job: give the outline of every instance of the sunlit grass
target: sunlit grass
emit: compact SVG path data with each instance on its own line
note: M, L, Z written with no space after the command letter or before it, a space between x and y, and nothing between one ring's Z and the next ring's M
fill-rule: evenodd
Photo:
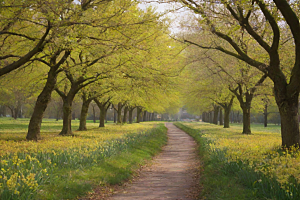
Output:
M79 120L72 120L72 126L75 137L63 137L58 135L61 130L62 126L62 121L57 121L49 119L44 119L42 125L41 130L41 134L42 140L35 142L26 141L26 135L29 121L25 119L18 119L16 120L12 119L0 118L0 156L2 155L19 152L48 152L54 149L58 150L59 149L70 148L84 146L91 144L95 141L100 142L113 139L120 138L128 133L141 131L142 130L146 130L153 127L153 124L145 123L126 125L123 126L110 123L103 128L99 128L99 123L87 123L88 131L77 131L79 124Z
M107 124L105 128L99 128L98 124L92 123L87 124L88 131L74 131L75 137L63 137L58 135L63 123L52 120L44 120L42 124L41 135L43 139L37 142L25 141L27 127L29 121L23 119L13 120L2 118L0 121L0 184L0 199L32 199L42 191L49 196L50 199L57 199L60 195L55 191L51 191L51 187L45 187L43 186L54 184L53 182L65 182L64 176L66 171L70 172L78 169L82 169L98 168L107 159L120 153L125 153L135 146L147 142L150 138L165 135L165 129L155 123L146 123L119 125L111 124ZM79 182L86 180L76 179L71 183L70 187L76 187L81 185ZM128 173L134 165L138 165L138 163L132 163L128 165L128 170L123 173ZM78 121L73 121L73 130L78 127ZM112 177L116 176L115 172L112 168L109 173ZM159 142L155 150L158 151L162 144ZM81 194L78 189L78 193L73 193L73 198ZM124 178L119 178L117 182L129 176L119 176ZM83 192L84 194L91 186L85 188ZM143 146L151 145L147 143ZM140 160L143 160L143 155ZM157 126L157 128L152 127Z
M297 147L291 150L286 149L282 151L281 148L281 143L280 126L273 125L265 128L260 124L251 124L252 134L248 135L241 134L242 130L242 124L232 124L231 128L225 129L220 126L204 123L181 123L185 126L189 127L188 131L196 131L193 135L199 135L200 141L206 141L207 150L206 154L210 156L209 160L216 160L221 166L220 170L227 174L238 173L238 177L244 184L256 189L259 188L263 190L265 197L276 197L276 199L287 198L287 199L294 198L300 194L298 183L300 179L300 152Z

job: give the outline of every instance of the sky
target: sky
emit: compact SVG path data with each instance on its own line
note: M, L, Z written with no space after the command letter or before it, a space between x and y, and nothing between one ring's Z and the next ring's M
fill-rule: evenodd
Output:
M172 33L176 33L180 31L180 20L187 16L187 12L182 9L180 9L176 11L173 10L182 6L180 4L168 3L157 3L152 0L147 0L152 2L150 3L142 3L138 6L142 9L144 9L148 6L151 6L155 8L156 12L161 13L163 13L168 12L168 13L168 14L165 15L174 21L171 26L171 31ZM148 1L146 0L141 0L144 1ZM173 11L171 12L170 12L167 11Z
M160 0L141 0L139 1L144 2L139 4L139 7L142 9L146 9L146 7L151 6L155 8L156 12L161 13L169 12L167 13L166 16L175 21L171 24L171 31L172 33L176 33L180 31L180 23L179 23L181 18L184 18L187 13L183 11L183 9L178 10L180 11L170 12L167 11L174 10L174 8L178 8L180 5L181 4L167 3L158 3L156 2ZM80 0L74 0L75 3L80 3Z

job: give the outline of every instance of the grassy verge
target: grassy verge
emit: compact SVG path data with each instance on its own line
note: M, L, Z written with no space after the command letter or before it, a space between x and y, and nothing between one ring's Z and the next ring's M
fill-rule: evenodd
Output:
M7 133L1 143L6 147L1 156L0 165L0 199L71 199L84 195L98 185L102 185L117 184L129 178L134 171L143 163L145 159L149 159L160 150L162 146L166 141L166 128L161 124L152 129L154 123L144 123L146 124L122 125L124 126L111 125L104 129L97 128L86 132L77 132L75 137L65 137L53 136L46 133L44 140L38 143L10 140L14 133Z
M237 199L235 200L250 199L299 199L299 187L296 180L291 178L287 184L282 184L278 182L275 176L271 177L257 170L248 163L241 159L232 160L228 159L226 149L219 149L214 146L215 141L211 140L204 135L209 135L209 133L205 131L205 125L203 125L203 129L195 129L181 123L174 124L189 134L196 140L199 145L199 152L204 168L202 176L200 181L203 186L203 189L201 197L204 199Z
M159 127L150 131L133 144L129 144L127 148L116 154L105 159L97 165L89 167L82 167L78 169L64 169L55 172L52 180L49 180L48 184L44 186L39 194L38 199L73 199L92 191L92 187L100 186L120 184L131 177L135 170L139 169L145 162L145 161L150 159L160 151L161 147L167 142L166 129L164 126L160 125Z

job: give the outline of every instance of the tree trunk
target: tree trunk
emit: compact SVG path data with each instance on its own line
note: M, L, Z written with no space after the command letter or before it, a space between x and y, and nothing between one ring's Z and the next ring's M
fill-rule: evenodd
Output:
M114 123L118 122L117 121L117 111L114 109L113 113Z
M144 111L143 116L143 121L147 121L147 111Z
M118 124L122 124L122 103L118 103L117 118L117 122Z
M275 96L276 102L278 106L281 120L281 131L282 143L282 147L286 147L289 148L293 146L299 146L300 142L299 128L298 113L298 106L299 92L295 92L292 96L287 96L285 90L279 90L275 83Z
M220 113L219 116L220 125L223 125L223 115L222 108L220 108L219 113Z
M92 100L93 99L84 99L84 97L82 98L83 100L83 102L81 110L80 121L80 125L78 130L81 131L85 131L87 130L86 125L86 121L88 113L88 109L90 104Z
M99 125L99 127L105 127L105 123L107 111L111 104L110 105L109 100L105 102L101 102L97 99L94 99L94 100L96 103L100 111L99 122L100 120Z
M213 117L213 124L219 125L218 124L218 120L219 106L214 106Z
M4 106L0 106L0 118L1 116L6 117L6 107Z
M124 110L123 123L127 123L127 118L128 108L129 107L125 106Z
M92 106L93 112L93 123L96 123L96 115L94 114L96 114L95 110L95 106Z
M63 98L63 126L62 130L59 134L59 135L66 136L73 136L72 130L71 128L72 112L72 108L73 98L69 96Z
M219 104L222 108L220 109L220 125L222 125L221 122L223 123L223 120L221 120L222 113L222 109L223 108L225 113L224 114L224 128L229 128L230 119L230 115L231 109L235 96L232 96L229 102L223 103L219 103ZM232 118L232 115L231 116Z
M129 124L132 124L133 122L133 110L135 109L129 109Z
M41 138L40 134L40 130L43 116L49 102L50 102L51 96L52 93L55 87L57 79L57 69L61 66L59 65L63 64L68 57L70 55L71 51L65 51L65 53L58 63L56 63L56 59L58 55L59 54L55 55L51 58L51 64L53 64L48 72L47 81L42 91L38 97L34 108L33 114L32 114L28 128L28 132L26 138L28 140L37 140Z
M264 127L267 127L268 121L268 106L269 105L265 104L264 113Z
M100 109L100 116L99 121L100 119L99 127L105 127L105 121L106 113L106 109L103 107L104 108Z
M136 122L139 123L140 123L141 119L141 117L142 109L138 107L137 108L137 118Z
M212 123L213 123L213 111L208 112L210 113L210 117L209 122Z
M230 127L229 123L230 125L230 115L231 107L227 107L223 110L225 111L224 116L224 128L229 128Z
M16 119L17 119L19 114L19 110L18 106L14 108L14 114L13 118Z
M34 141L41 139L40 132L41 125L44 113L47 107L47 106L51 99L51 95L54 89L57 80L57 76L56 72L51 69L48 73L47 81L42 91L38 97L29 123L28 130L26 138L28 140L36 140Z
M242 108L243 112L243 132L241 133L246 134L251 134L250 121L250 105L246 106Z

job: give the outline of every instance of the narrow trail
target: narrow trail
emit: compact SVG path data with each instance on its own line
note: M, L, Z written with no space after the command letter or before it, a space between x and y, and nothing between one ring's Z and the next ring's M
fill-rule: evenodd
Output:
M168 128L168 135L169 139L167 144L159 155L155 157L151 166L142 170L139 178L127 187L110 197L109 200L162 200L170 199L175 200L190 200L195 199L195 191L199 191L196 187L198 181L195 177L198 167L196 151L196 144L192 138L184 132L176 127L171 123L166 123L166 127Z

